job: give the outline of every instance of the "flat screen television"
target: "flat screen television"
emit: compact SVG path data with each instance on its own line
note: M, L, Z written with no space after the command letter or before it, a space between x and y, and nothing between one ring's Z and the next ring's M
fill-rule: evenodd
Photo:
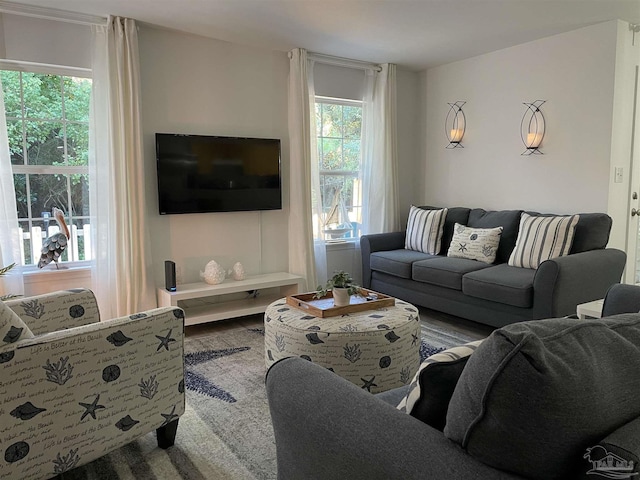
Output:
M156 133L156 149L159 214L173 214L269 210L282 209L281 192L280 139L247 138Z

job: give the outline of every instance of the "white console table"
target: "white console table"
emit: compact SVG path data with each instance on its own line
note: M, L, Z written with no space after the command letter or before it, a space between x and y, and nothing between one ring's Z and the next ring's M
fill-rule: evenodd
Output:
M176 292L170 292L163 288L157 288L158 306L178 306L185 310L185 325L192 325L254 314L263 313L268 305L274 301L285 296L299 293L304 279L297 275L281 272L267 274L248 276L243 280L226 279L221 284L211 285L204 282L185 284L178 284Z
M594 318L601 318L602 314L604 299L600 299L594 301L578 305L577 306L577 315L579 319L586 319L587 317Z

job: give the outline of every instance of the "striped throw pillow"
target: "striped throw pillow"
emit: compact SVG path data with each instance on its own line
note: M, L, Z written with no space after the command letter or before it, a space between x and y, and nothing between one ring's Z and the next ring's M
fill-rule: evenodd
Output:
M437 210L425 210L411 205L407 226L405 242L405 249L436 255L440 252L443 229L448 208Z
M479 340L442 351L427 358L420 366L409 387L407 394L397 407L401 411L405 412L439 430L443 430L446 420L446 416L450 399L458 380L470 356L484 340Z
M563 256L568 255L572 244L576 225L579 220L579 215L563 216L532 216L526 213L522 213L520 222L519 231L515 247L508 261L508 265L518 267L537 269L543 261Z

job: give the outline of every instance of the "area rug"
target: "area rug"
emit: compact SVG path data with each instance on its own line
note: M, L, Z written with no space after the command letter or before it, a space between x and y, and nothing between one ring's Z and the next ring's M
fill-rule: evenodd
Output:
M276 451L264 385L265 366L263 354L264 332L262 328L237 327L196 337L187 337L185 341L185 365L186 411L180 419L175 445L166 450L157 449L155 434L151 433L95 461L66 473L60 479L82 479L171 480L175 479L198 480L233 480L276 479ZM455 332L423 324L421 356L425 357L446 347L464 343L470 340Z

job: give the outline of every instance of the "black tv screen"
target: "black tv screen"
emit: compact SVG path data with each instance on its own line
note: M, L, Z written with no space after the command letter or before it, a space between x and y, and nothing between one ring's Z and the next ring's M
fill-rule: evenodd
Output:
M156 148L159 210L159 214L172 214L266 210L281 209L280 139L247 138L156 133Z

